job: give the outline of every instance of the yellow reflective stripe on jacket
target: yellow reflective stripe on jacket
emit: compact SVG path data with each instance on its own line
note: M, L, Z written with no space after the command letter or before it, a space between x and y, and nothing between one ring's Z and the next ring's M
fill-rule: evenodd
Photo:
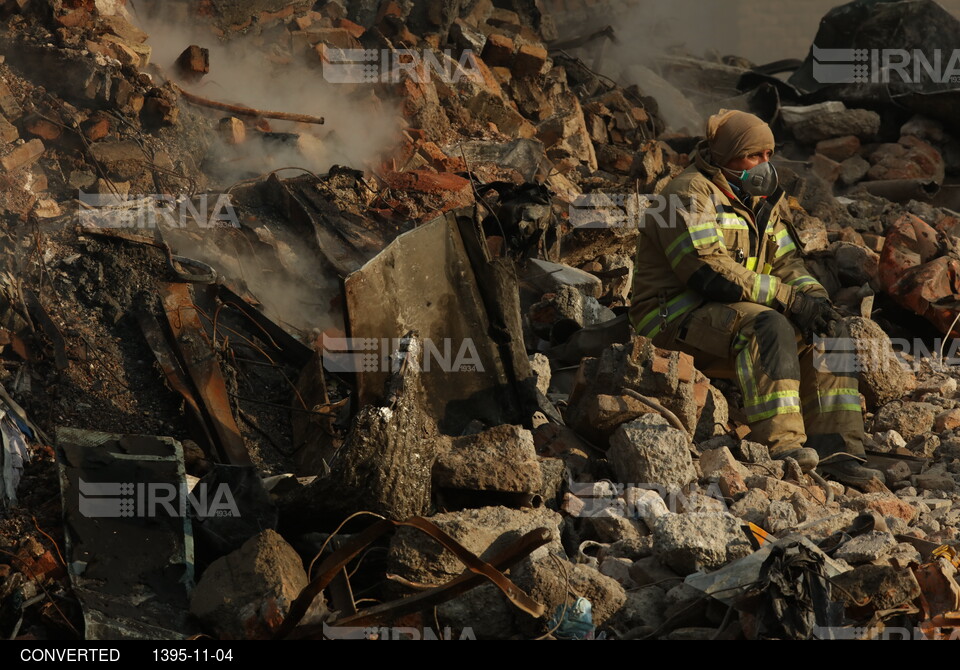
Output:
M717 221L721 228L728 230L747 230L750 228L745 221L738 215L733 213L722 212L718 214Z
M665 304L666 317L661 316L659 307L646 314L635 326L637 333L646 337L654 338L662 329L665 321L669 323L700 305L704 301L698 293L691 291L685 291Z
M746 261L746 268L751 271L756 272L759 260L758 257L749 257Z
M668 261L669 261L671 268L675 268L682 258L686 255L694 251L693 242L690 235L686 234L680 234L670 245L666 247L665 252Z
M819 285L818 281L812 277L808 275L803 275L790 280L787 283L790 285L798 288L806 285L815 284Z
M796 245L789 234L788 229L784 229L774 234L774 239L777 244L777 250L775 254L775 258L779 258L784 255L796 249Z
M712 244L721 240L716 227L713 222L708 222L700 225L688 226L687 229L695 247L700 248L707 248Z
M779 287L780 279L768 274L758 274L754 280L754 283L750 293L750 300L759 304L770 306L773 302Z

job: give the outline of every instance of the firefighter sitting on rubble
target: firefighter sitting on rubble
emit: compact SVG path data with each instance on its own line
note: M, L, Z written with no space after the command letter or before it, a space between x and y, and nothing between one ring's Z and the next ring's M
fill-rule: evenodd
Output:
M775 140L770 127L756 116L743 112L722 110L707 122L707 140L697 146L693 164L669 183L660 195L669 207L645 215L639 236L630 319L637 334L652 338L655 345L693 355L696 366L710 376L737 379L751 431L750 439L767 444L773 459L795 458L805 472L815 468L851 485L884 475L862 465L864 430L856 378L826 372L814 365L812 336L837 336L841 316L833 309L825 289L806 271L794 236L780 215L785 198L770 160Z

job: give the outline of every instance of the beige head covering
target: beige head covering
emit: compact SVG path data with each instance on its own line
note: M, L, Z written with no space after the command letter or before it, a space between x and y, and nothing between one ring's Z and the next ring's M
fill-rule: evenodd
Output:
M732 160L766 150L773 150L775 146L773 133L767 124L757 116L745 112L721 109L719 113L710 117L707 122L706 130L713 161L717 166L722 167Z

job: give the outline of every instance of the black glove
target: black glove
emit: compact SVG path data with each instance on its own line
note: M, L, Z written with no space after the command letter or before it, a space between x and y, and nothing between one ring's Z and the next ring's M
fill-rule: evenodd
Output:
M809 343L814 335L832 337L836 334L842 315L837 312L827 298L809 296L798 292L794 297L787 315L800 331L805 341Z

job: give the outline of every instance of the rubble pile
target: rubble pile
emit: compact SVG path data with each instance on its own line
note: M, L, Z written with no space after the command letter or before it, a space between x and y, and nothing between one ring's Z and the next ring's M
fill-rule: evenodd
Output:
M739 58L672 52L645 66L617 62L612 29L586 24L590 3L525 0L223 0L126 3L122 0L17 0L0 4L0 234L7 262L0 273L0 635L12 639L223 638L405 638L732 639L842 637L855 630L918 629L935 638L959 631L960 373L951 337L957 336L960 129L946 109L958 89L948 86L892 104L882 85L813 87L806 62L789 79ZM787 210L810 269L844 313L858 359L870 463L887 477L855 489L804 474L796 460L776 460L750 436L737 386L697 370L690 355L659 349L627 324L639 208L690 164L704 115L723 107L758 113L777 133L776 165L789 198ZM854 19L912 45L931 17L960 34L958 20L928 1L884 3L880 18L832 11L820 26L826 38ZM261 70L234 69L228 54L254 54Z

